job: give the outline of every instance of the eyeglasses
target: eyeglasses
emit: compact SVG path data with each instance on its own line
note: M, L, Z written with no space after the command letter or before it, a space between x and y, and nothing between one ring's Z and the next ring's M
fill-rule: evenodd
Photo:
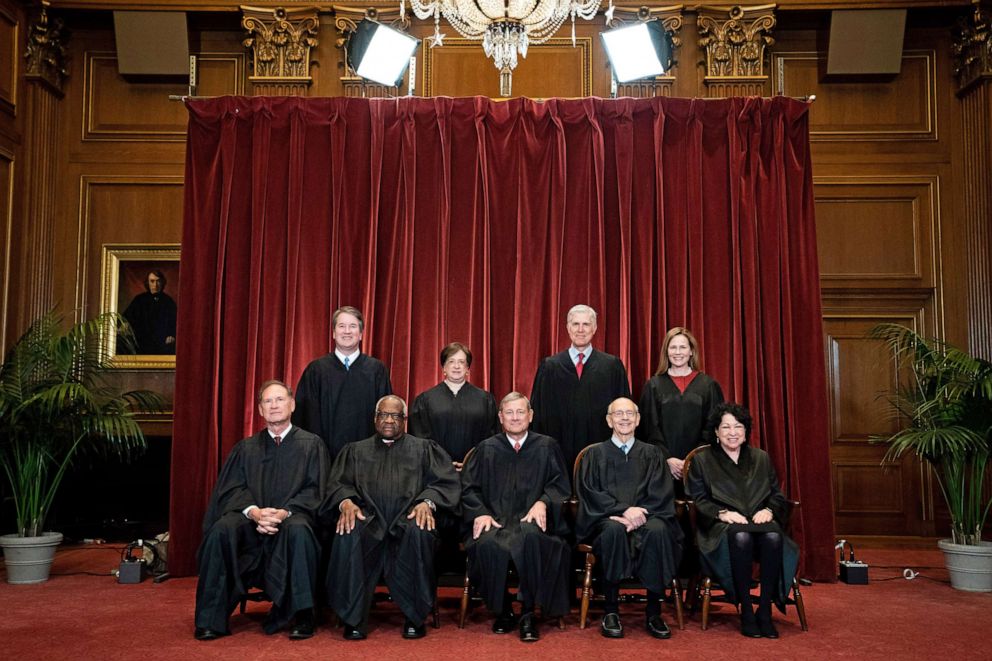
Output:
M636 417L638 412L634 410L619 410L609 413L614 418L622 418L627 417L632 418Z
M389 412L377 411L375 414L376 419L385 421L386 420L403 421L406 417L406 415L400 412Z

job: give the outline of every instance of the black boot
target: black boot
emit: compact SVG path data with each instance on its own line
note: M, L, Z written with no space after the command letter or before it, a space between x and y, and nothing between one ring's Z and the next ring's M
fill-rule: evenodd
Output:
M741 603L741 632L743 636L754 638L760 638L762 634L759 628L750 600Z
M773 639L777 639L779 636L778 632L772 621L771 608L770 603L761 603L758 608L756 618L759 631L761 637Z

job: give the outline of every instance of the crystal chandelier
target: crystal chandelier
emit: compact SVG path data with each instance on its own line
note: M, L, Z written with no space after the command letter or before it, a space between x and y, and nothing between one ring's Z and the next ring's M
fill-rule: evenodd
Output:
M409 0L414 13L420 20L433 16L435 28L431 48L443 45L444 36L440 30L441 15L462 37L481 41L486 56L492 58L500 74L500 94L505 97L511 95L512 73L517 64L517 56L526 57L528 45L544 43L552 37L567 19L571 18L573 47L575 43L575 21L577 17L588 20L595 16L602 0ZM400 0L401 17L405 11L405 0Z

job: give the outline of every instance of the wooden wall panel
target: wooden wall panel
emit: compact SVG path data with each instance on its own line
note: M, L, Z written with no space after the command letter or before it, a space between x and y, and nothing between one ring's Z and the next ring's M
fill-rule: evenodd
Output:
M873 176L817 177L814 184L815 204L821 281L824 286L919 287L934 287L937 270L935 244L939 213L937 202L939 179L933 175L915 176Z
M188 92L188 85L172 83L129 82L118 74L116 54L109 52L86 52L84 73L83 141L152 141L185 142L187 113L183 104L168 100L170 95L182 95ZM243 94L245 55L206 53L198 58L200 77L198 95Z
M0 110L14 116L16 109L20 57L20 26L16 15L0 4Z
M826 54L821 52L776 52L773 57L772 72L776 93L788 96L816 95L817 99L810 111L810 141L937 141L936 54L931 50L906 50L903 57L901 73L889 82L824 82Z

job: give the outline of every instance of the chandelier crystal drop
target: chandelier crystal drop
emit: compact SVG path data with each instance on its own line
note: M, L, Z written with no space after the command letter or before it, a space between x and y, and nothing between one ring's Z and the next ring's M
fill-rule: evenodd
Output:
M440 45L443 36L440 32L440 16L444 18L464 38L481 41L486 56L491 58L501 74L501 94L509 97L512 71L517 66L518 56L526 57L528 46L545 42L553 36L567 19L571 18L573 47L575 43L575 18L587 20L594 18L601 4L601 0L409 0L413 12L420 19L434 18L435 29L433 45ZM401 0L401 12L405 11L405 0Z

